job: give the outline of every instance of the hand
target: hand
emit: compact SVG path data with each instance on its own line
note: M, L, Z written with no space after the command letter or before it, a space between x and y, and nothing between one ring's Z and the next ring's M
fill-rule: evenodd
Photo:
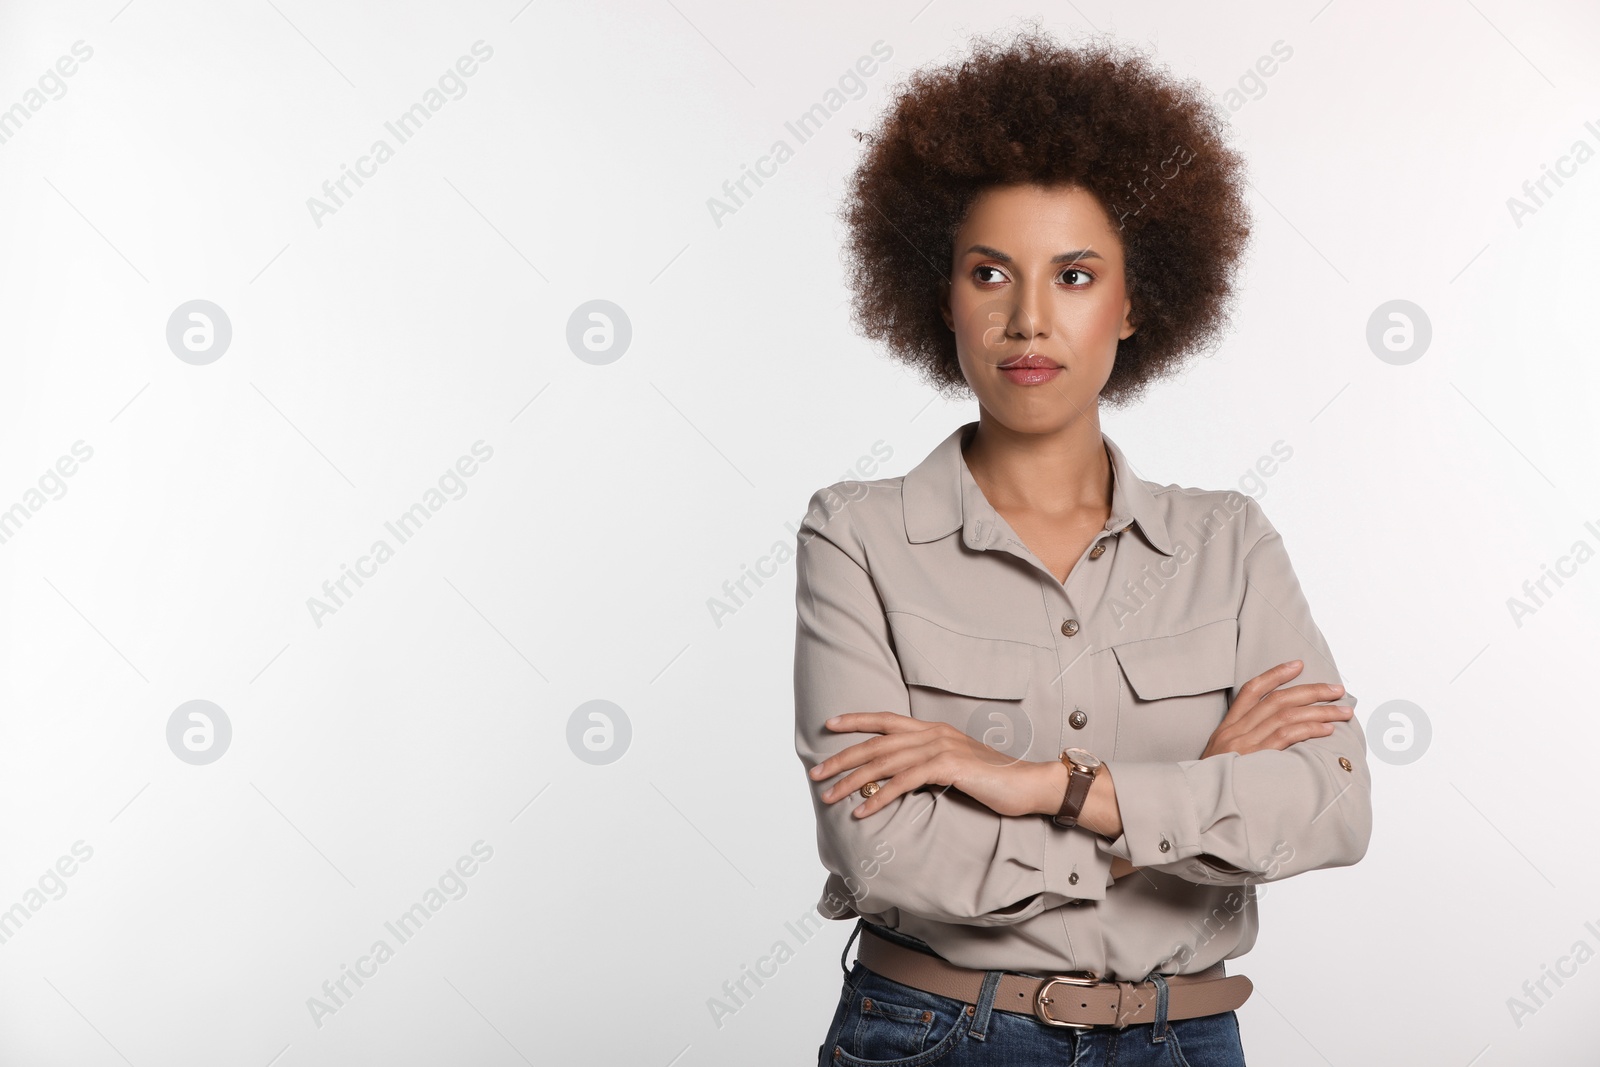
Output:
M874 796L856 805L854 815L863 819L901 796L929 783L954 787L1001 815L1037 814L1051 764L1020 761L976 740L949 724L925 721L894 712L843 713L825 724L837 732L868 732L882 735L851 746L821 762L809 772L814 781L845 771L851 772L820 794L830 804L852 794L869 781L878 781L882 787Z
M1143 869L1132 865L1130 861L1126 860L1119 856L1113 856L1110 869L1113 880Z
M1317 704L1313 702L1339 698L1345 691L1340 684L1311 683L1280 689L1276 687L1301 673L1304 661L1296 660L1275 666L1245 683L1210 739L1200 759L1227 751L1242 754L1269 749L1282 750L1299 741L1332 734L1335 723L1350 719L1353 714L1352 706Z

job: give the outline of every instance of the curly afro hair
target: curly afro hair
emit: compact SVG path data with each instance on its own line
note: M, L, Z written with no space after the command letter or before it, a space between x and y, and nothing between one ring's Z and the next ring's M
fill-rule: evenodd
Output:
M915 71L900 87L877 132L855 135L869 145L848 186L840 216L849 231L842 255L855 278L852 321L864 336L881 342L948 399L973 396L959 368L955 340L939 312L938 283L947 279L955 234L976 196L991 185L1023 182L1077 186L1091 192L1120 230L1135 333L1121 341L1101 399L1113 407L1136 399L1151 381L1173 375L1190 354L1218 343L1231 313L1237 269L1251 230L1243 193L1245 159L1225 144L1225 122L1199 82L1173 80L1141 53L1102 39L1069 49L1032 28L1004 45L979 37L971 56L953 66Z

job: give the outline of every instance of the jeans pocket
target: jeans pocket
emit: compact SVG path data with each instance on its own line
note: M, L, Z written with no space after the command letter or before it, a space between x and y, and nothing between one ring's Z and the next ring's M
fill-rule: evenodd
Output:
M1166 1040L1172 1067L1246 1067L1235 1012L1229 1011L1207 1016L1175 1021L1170 1024Z
M835 1041L835 1049L824 1049L823 1062L852 1067L923 1067L947 1055L959 1041L970 1019L965 1003L905 986L868 971L853 991Z

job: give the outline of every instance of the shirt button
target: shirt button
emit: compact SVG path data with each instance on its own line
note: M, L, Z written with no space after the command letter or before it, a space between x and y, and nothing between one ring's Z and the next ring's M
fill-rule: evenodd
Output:
M1075 709L1073 713L1069 716L1069 723L1072 728L1081 730L1086 724L1088 720L1087 714L1080 709Z
M1341 767L1348 772L1353 772L1353 767L1351 762L1348 758L1341 756L1338 761Z
M1070 637L1076 634L1079 629L1079 622L1075 619L1066 619L1061 626L1061 632L1065 635Z
M1103 543L1095 545L1089 555L1089 559L1097 559L1105 552L1105 545Z
M1069 884L1076 884L1079 879L1079 875L1075 872L1070 873L1068 878Z
M1159 846L1159 850L1164 853L1169 851L1171 847L1167 839L1163 837L1160 842Z

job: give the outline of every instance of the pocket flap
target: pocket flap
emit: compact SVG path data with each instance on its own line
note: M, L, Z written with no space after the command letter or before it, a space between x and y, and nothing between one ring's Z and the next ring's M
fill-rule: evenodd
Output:
M1237 641L1237 618L1227 618L1178 634L1133 641L1112 648L1131 687L1141 700L1151 700L1231 688L1233 680Z
M893 610L887 614L903 678L908 684L924 686L964 695L1000 699L1021 699L1027 694L1032 667L1032 646L1021 642L963 634L916 615Z

